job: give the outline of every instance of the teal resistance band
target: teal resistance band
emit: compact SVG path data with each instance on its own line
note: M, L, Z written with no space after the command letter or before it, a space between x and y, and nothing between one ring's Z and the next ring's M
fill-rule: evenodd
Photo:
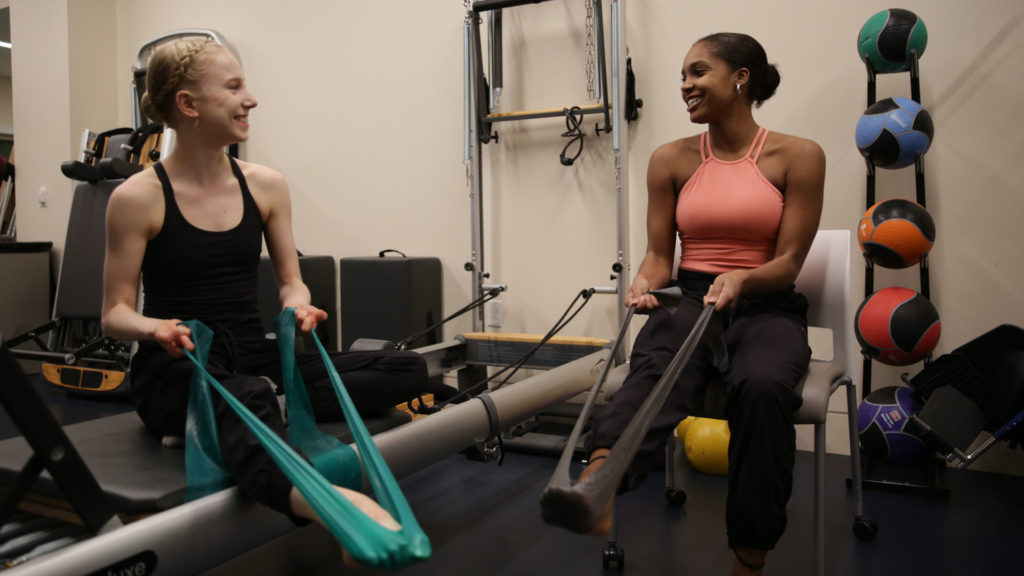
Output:
M309 458L315 468L334 484L354 490L360 490L362 486L362 468L357 454L349 445L341 442L335 437L324 433L317 428L308 393L295 361L295 320L294 309L288 309L276 318L275 326L282 367L283 385L289 422L289 442Z
M194 370L190 385L188 410L186 418L185 439L185 455L187 480L186 501L191 501L229 487L233 482L226 468L221 454L211 394L200 372ZM188 356L199 367L207 364L212 338L212 331L197 321L188 324L192 331L191 337L195 345L194 356Z
M429 540L418 524L409 506L354 407L326 351L314 333L314 338L337 394L344 414L366 466L368 476L380 503L402 526L398 531L388 530L369 518L335 489L334 485L267 427L205 370L204 364L212 337L210 330L199 321L193 320L185 323L192 331L198 354L185 353L196 366L192 382L195 396L206 396L206 400L190 406L190 411L203 409L207 414L189 418L189 422L200 423L200 430L186 430L186 464L190 450L204 453L203 459L215 464L200 469L212 476L218 467L222 473L224 468L219 452L208 383L213 386L250 429L285 475L295 486L346 551L359 563L376 568L397 569L428 558L431 552ZM286 309L278 318L279 325L291 325L291 342L280 342L282 352L293 359L290 364L293 379L296 372L294 362L294 309ZM329 454L345 453L334 448L321 446L316 460L321 460ZM290 426L296 426L296 417L311 419L311 409L303 413L300 407L298 414L290 414ZM199 477L208 492L216 483ZM190 490L194 473L189 470ZM309 399L305 396L305 408L310 408ZM361 475L358 466L354 466L356 475ZM198 490L189 496L201 495Z

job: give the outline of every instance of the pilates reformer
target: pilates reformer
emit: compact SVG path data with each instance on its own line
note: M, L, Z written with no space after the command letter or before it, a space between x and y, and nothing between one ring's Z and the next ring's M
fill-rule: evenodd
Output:
M234 487L183 504L186 486L182 451L163 448L158 440L148 435L135 414L128 413L65 427L64 431L118 514L142 519L108 530L12 569L10 574L87 573L143 565L147 573L196 573L219 566L260 546L287 537L297 529L282 515L241 498ZM388 430L395 422L366 421L379 449L396 478L402 478L442 458L490 438L503 427L522 420L551 404L563 401L585 390L609 358L609 350L603 349L507 387L481 395L440 412ZM0 484L9 485L23 463L31 459L34 452L22 437L0 442ZM463 347L458 340L416 350L427 358L432 371L442 364L452 364L452 350ZM64 497L53 477L43 473L31 488L37 504ZM6 386L12 383L29 386L17 366L4 364L0 375ZM344 423L321 424L320 429L346 440ZM318 526L300 530L321 530ZM409 417L403 413L389 417Z

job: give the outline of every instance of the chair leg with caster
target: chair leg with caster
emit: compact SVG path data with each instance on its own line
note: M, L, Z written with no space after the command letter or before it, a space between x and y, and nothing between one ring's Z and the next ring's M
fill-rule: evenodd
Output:
M612 507L612 523L608 541L602 552L602 560L604 569L614 569L620 572L624 571L625 557L624 551L622 547L618 546L617 539L617 523L618 525L617 501Z
M625 558L623 549L617 546L615 542L610 541L603 551L603 567L606 569L610 569L614 568L620 572L624 570L624 564Z
M856 510L854 519L853 530L856 537L862 541L872 541L878 533L879 525L869 516L863 513L863 486L862 467L860 457L860 448L857 433L856 409L850 408L848 412L848 424L850 437L851 465L851 485L853 489ZM857 407L856 390L852 380L847 379L842 382L847 387L847 404L851 407Z
M678 489L667 488L665 494L667 502L672 506L676 508L682 508L685 504L687 500L687 494L684 490Z

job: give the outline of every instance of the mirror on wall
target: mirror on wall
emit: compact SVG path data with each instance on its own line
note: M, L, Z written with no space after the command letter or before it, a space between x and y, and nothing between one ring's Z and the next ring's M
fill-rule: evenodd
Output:
M0 154L5 158L9 158L13 143L12 71L11 58L10 7L2 7L0 11Z
M0 240L13 240L16 236L16 225L13 186L13 165L6 161L11 158L14 144L11 50L10 17L9 5L5 2L0 8L0 158L0 208Z

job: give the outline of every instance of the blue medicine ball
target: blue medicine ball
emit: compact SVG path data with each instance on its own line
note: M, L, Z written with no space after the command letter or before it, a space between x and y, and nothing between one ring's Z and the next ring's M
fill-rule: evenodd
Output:
M879 101L869 107L859 119L856 128L856 143L861 154L870 159L874 166L881 168L897 169L913 165L917 156L925 154L929 149L933 136L933 124L930 114L918 103L908 98L888 98Z

